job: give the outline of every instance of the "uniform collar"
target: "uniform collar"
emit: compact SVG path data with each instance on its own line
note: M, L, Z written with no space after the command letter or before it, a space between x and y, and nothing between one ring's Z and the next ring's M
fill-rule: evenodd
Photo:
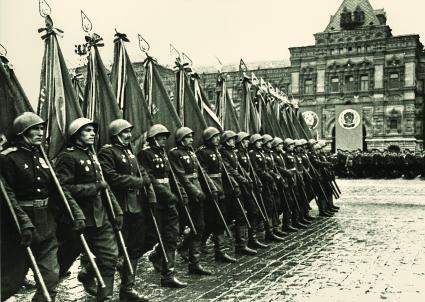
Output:
M88 146L84 146L74 143L72 146L77 149L79 149L85 151L89 150L89 147Z

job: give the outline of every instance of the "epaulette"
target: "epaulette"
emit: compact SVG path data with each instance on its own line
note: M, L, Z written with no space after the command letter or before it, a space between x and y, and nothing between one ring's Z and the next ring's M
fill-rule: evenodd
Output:
M0 154L5 156L18 150L18 148L16 147L10 147L6 149L1 152Z
M145 146L141 149L144 150L148 150L152 147L150 146Z
M75 147L68 147L67 146L66 151L72 151L76 150Z
M114 145L110 144L106 144L101 148L106 148L104 149L109 148L110 148Z
M173 147L173 148L169 150L172 151L173 151L177 149L177 147Z

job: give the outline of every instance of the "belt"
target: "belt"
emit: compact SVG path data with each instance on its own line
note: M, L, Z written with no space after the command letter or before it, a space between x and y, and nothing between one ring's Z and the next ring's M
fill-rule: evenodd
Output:
M209 177L214 178L220 178L221 177L221 173L216 173L214 174L208 174Z
M158 183L163 184L168 184L169 182L169 178L163 178L161 179L156 179Z
M19 200L19 202L18 202L21 207L30 207L39 208L46 207L48 204L48 198L46 198L44 199L26 200Z
M198 178L198 174L196 173L191 173L193 174L188 174L184 176L189 179L194 179Z

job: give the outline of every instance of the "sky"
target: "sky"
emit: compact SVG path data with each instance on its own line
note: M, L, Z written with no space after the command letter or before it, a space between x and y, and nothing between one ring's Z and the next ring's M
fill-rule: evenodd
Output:
M81 26L80 10L84 11L93 24L93 31L104 37L105 45L100 52L106 66L111 64L113 55L113 37L115 30L126 33L131 42L126 45L132 62L144 60L144 56L138 47L137 36L138 32L148 41L151 47L149 53L163 65L171 65L173 61L170 52L170 42L180 51L187 54L192 59L195 72L197 66L209 66L217 64L216 56L225 64L237 64L242 57L247 62L289 59L289 47L303 46L315 44L313 34L324 30L332 15L336 12L343 0L170 0L47 0L52 10L51 15L56 27L64 30L64 37L58 40L69 68L77 67L83 62L74 52L74 45L83 43L85 34ZM39 0L0 0L0 42L8 51L7 56L31 102L35 107L38 97L41 66L44 46L37 29L44 26L44 20L39 14L38 6ZM387 24L391 26L394 35L411 34L419 34L425 38L425 27L423 23L423 15L425 4L424 0L369 0L375 9L385 8L387 15Z

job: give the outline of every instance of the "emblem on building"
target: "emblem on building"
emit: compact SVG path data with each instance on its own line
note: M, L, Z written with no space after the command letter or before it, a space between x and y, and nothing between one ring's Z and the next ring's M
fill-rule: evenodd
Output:
M302 115L307 125L310 129L316 129L318 125L319 121L319 117L318 116L315 112L311 111L306 111L302 113Z
M360 116L358 112L352 109L346 109L340 113L338 120L340 126L345 129L353 129L357 127L360 123Z

